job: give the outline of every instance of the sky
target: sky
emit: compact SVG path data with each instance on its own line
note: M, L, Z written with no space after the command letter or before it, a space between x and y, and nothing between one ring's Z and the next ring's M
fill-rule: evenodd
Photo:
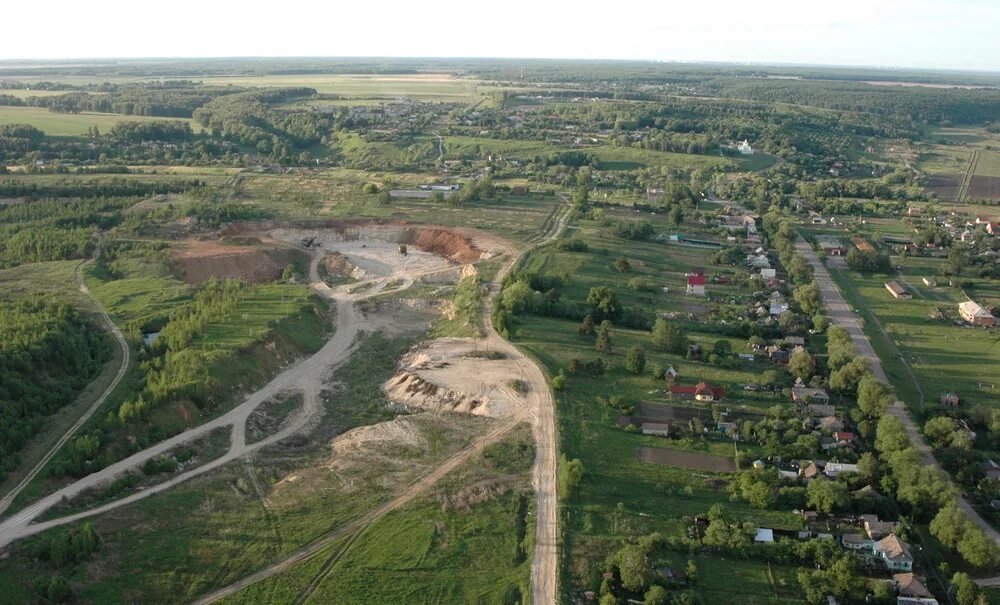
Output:
M45 2L9 1L0 12L0 60L35 58L322 56L508 57L791 63L1000 71L1000 0L840 0L831 3L812 0L600 0L508 0L493 3L453 0L366 0L286 1L176 0L160 3L113 0L49 0Z

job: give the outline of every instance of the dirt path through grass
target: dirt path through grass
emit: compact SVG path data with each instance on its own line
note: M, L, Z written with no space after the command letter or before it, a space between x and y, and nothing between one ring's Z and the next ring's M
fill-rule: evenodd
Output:
M40 472L73 435L76 431L80 429L101 406L122 380L130 364L130 348L120 331L110 318L100 302L91 294L84 281L82 269L84 265L91 261L85 261L77 265L75 274L79 289L91 302L100 315L106 326L113 336L121 351L121 364L111 382L86 410L76 420L12 489L0 499L0 516L6 511L17 497Z

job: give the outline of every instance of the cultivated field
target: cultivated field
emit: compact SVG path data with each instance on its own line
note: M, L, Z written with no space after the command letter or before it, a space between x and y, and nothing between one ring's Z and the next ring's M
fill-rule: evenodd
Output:
M0 124L28 124L37 128L51 136L78 136L86 134L88 128L96 127L103 132L110 131L117 123L133 121L186 121L197 131L202 128L192 120L180 118L167 118L87 112L72 114L52 112L45 108L27 107L5 107L0 107Z

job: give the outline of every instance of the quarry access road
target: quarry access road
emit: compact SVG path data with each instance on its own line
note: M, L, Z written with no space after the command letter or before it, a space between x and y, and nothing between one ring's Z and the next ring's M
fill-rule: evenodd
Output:
M487 299L483 312L487 333L484 339L487 348L502 352L517 365L528 387L527 404L522 410L450 457L432 471L403 490L391 500L366 514L319 537L277 562L232 584L212 592L195 601L195 605L205 605L235 594L246 587L280 573L292 566L322 553L333 544L358 533L386 514L410 502L463 463L468 462L486 446L501 439L523 421L531 420L536 446L536 457L531 471L537 499L536 542L531 571L532 604L555 605L556 599L558 562L557 553L558 516L556 482L556 435L553 397L547 381L537 364L499 334L492 325L492 304L501 283L528 251L556 239L566 227L572 208L566 204L555 209L551 225L530 244L510 257L498 271L489 286L493 295ZM307 602L326 575L322 570L296 599L298 603ZM310 279L319 282L318 265L320 256L316 255L310 265ZM335 554L324 566L327 573L346 548Z
M371 284L363 293L351 293L347 287L330 288L323 284L314 284L314 289L337 303L336 331L321 349L311 356L293 363L263 387L227 413L156 444L91 474L42 498L0 522L0 551L14 541L59 526L97 515L134 502L193 478L283 439L302 429L319 410L319 394L323 388L323 379L332 370L347 360L356 347L359 334L379 327L356 308L355 303L369 297L408 287L412 282L412 276L396 275L353 284L349 287L355 291L367 284ZM178 475L164 482L95 508L43 522L33 523L35 519L65 499L69 500L88 490L100 487L151 459L169 452L177 447L201 438L213 431L225 427L231 427L230 449L220 457ZM284 427L274 434L252 444L247 444L244 437L246 421L256 408L269 399L283 392L302 392L304 402Z

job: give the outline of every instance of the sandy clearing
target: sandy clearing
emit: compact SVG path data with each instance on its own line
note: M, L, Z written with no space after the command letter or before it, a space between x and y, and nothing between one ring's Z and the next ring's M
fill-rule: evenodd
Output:
M442 338L422 343L410 351L402 358L399 370L383 387L389 399L410 409L425 409L466 413L497 418L511 417L525 407L525 397L514 386L514 380L526 385L521 367L516 361L507 358L493 359L482 356L490 351L482 340L465 338Z

